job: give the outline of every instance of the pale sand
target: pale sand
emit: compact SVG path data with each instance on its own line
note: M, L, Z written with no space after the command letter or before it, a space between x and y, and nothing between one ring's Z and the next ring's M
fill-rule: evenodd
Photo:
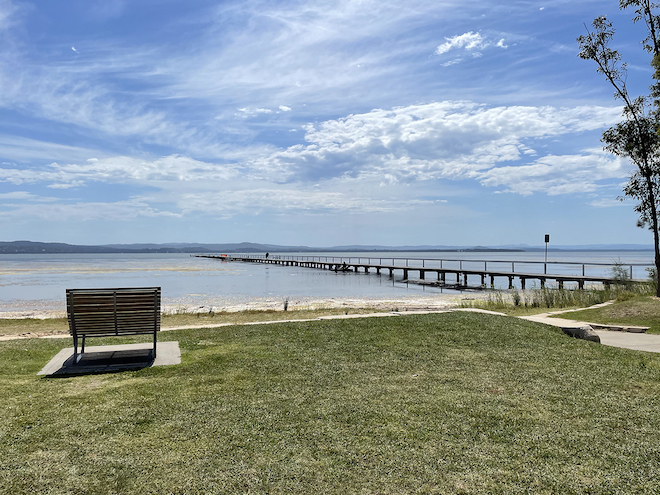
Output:
M398 313L415 312L439 312L458 308L462 302L478 299L487 299L488 292L466 292L462 293L421 295L396 297L352 298L310 298L300 299L296 298L288 300L288 310L291 314L292 319L296 319L295 310L340 309L371 309L377 312L394 312ZM242 303L215 305L210 300L208 305L171 304L163 304L162 308L163 314L183 314L232 312L268 310L284 311L284 298L269 298L265 299L257 299ZM66 310L40 309L26 309L22 311L0 311L0 319L38 319L67 318ZM21 334L0 335L0 341L34 338L70 338L68 333L51 334L26 332ZM199 327L223 326L232 324L212 325L207 323ZM170 330L164 325L161 330ZM195 328L195 326L188 326L187 328Z
M367 308L388 311L440 310L458 306L463 301L478 299L485 299L489 296L486 292L474 293L421 295L397 297L351 298L296 298L288 300L288 311L301 310L330 309L341 308L352 309ZM164 314L255 311L264 310L283 310L285 298L265 298L240 303L218 304L214 300L204 305L176 304L163 304L162 309ZM32 318L37 319L66 318L66 310L38 309L27 308L21 311L0 311L0 319L17 319Z

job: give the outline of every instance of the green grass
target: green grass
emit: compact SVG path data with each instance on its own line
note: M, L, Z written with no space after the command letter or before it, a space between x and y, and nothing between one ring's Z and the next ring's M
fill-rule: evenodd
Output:
M61 318L39 319L29 318L3 319L0 319L0 336L19 335L52 335L68 333L68 322L66 318Z
M556 316L597 323L608 324L618 324L644 326L650 327L648 333L653 333L660 334L660 300L651 296L639 296L628 299L615 301L612 305L601 308L587 310L576 312L564 313Z
M516 319L456 312L451 314L228 327L217 330L189 330L163 333L160 340L179 340L183 364L114 374L51 379L38 378L35 373L68 342L38 339L0 342L0 492L10 494L35 493L70 494L351 493L558 493L660 493L656 477L660 469L660 355L613 348L569 338L557 329Z
M309 309L297 309L285 311L277 310L247 310L235 312L200 313L181 313L162 316L162 328L184 326L198 326L206 324L213 324L226 323L241 324L251 322L258 322L288 320L314 319L320 316L366 314L382 311L378 309L364 307L366 308L331 308Z

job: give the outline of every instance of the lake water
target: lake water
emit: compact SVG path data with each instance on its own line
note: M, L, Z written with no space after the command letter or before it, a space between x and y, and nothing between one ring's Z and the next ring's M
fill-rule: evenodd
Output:
M267 302L280 306L284 300L311 300L344 298L371 299L428 296L453 293L448 290L401 283L401 273L396 271L393 279L386 272L381 275L348 272L342 273L306 268L222 261L181 254L18 254L0 256L0 312L43 311L63 311L65 307L65 288L156 286L163 287L163 305L171 307L213 307L217 310L252 303ZM350 258L405 265L407 259L410 266L438 267L441 259L445 268L458 267L461 262L464 268L483 269L485 259L488 270L510 270L513 261L517 272L543 272L544 252L493 253L380 253L374 253L298 253L292 256ZM582 273L582 266L564 263L628 263L652 265L653 251L626 252L613 251L609 252L549 252L547 273ZM610 266L585 266L586 275L610 273ZM633 278L647 278L643 266L634 266Z

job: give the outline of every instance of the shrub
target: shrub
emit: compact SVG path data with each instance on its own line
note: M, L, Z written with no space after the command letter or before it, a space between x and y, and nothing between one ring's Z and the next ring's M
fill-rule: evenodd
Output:
M653 289L653 294L656 291L658 282L658 275L655 267L649 267L651 268L646 268L647 274L648 272L649 282L650 285Z
M628 287L632 284L632 280L629 271L619 262L615 262L611 270L611 274L614 281L614 285Z

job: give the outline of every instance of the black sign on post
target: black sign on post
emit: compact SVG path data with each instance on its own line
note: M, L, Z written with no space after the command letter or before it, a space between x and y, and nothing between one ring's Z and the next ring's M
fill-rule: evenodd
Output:
M548 244L550 239L550 235L549 234L545 234L545 253L544 270L544 274L548 273L547 272L547 258Z
M545 234L545 243L549 243L550 239L550 235L549 234Z

